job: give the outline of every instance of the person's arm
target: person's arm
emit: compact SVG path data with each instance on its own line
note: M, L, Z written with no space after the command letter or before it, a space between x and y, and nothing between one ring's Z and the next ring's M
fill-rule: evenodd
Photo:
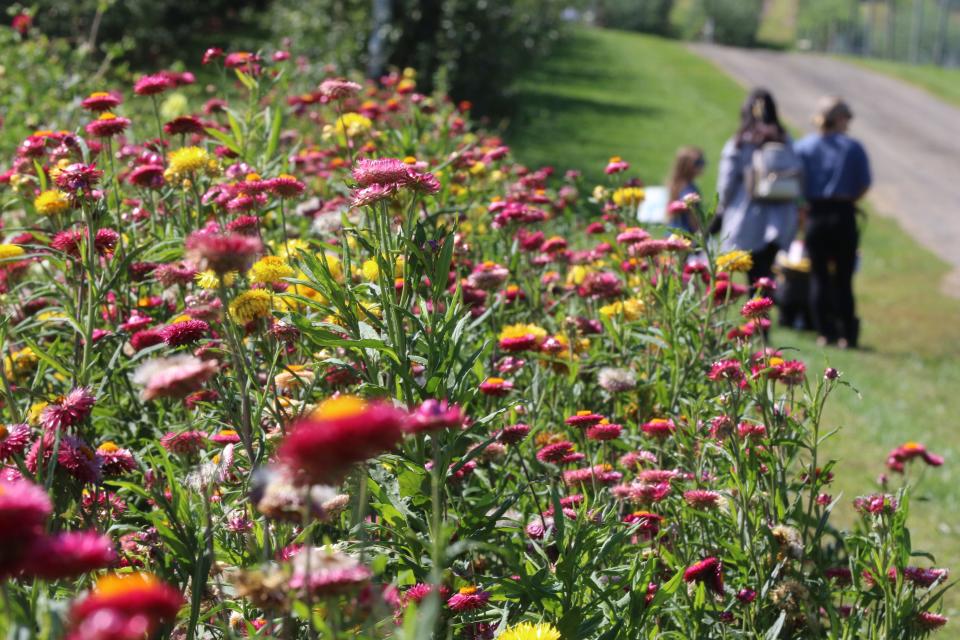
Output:
M735 196L741 184L743 177L739 151L734 140L730 139L725 145L721 153L718 171L717 187L718 195L718 211L722 211Z
M854 148L853 158L856 163L860 187L859 191L853 200L859 200L865 195L872 183L872 176L868 157L864 149L861 144L857 143Z

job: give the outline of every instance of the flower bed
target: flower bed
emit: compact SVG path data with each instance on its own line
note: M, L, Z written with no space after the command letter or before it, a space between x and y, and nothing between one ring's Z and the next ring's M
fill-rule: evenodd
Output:
M193 81L191 73L157 72L122 90L92 93L80 102L87 115L81 133L43 131L22 141L6 174L5 242L0 248L5 304L2 381L6 425L0 433L0 568L7 580L4 608L11 630L62 629L72 638L217 637L429 638L920 637L947 622L937 611L948 573L911 548L906 522L909 482L856 498L830 495L830 481L841 470L817 452L831 432L821 421L824 404L843 380L835 369L815 372L767 343L770 282L751 292L741 281L751 259L743 252L714 256L706 239L633 226L632 215L644 195L624 159L610 159L607 184L589 190L576 175L519 167L499 140L471 127L468 106L417 94L414 73L394 74L366 87L334 76L312 82L305 61L210 50L204 62L223 66L225 80L199 112L163 122L158 105L167 92ZM892 451L886 465L895 474L944 461L915 442ZM829 519L839 500L853 501L861 519L853 531L840 531ZM677 203L707 222L700 202Z

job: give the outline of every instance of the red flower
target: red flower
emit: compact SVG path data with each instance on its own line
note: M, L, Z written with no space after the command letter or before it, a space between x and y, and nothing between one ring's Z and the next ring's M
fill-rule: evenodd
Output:
M673 434L676 430L676 425L671 419L655 418L641 425L641 430L647 435L661 440L666 438Z
M918 614L916 620L917 625L924 630L935 630L945 625L949 619L945 616L941 614L926 611Z
M583 410L577 412L575 415L567 417L565 420L565 424L583 428L592 426L598 423L605 418L601 415L588 411Z
M766 317L774 304L773 300L768 297L761 297L748 300L741 309L741 315L750 319L757 319Z
M684 575L684 581L689 583L694 582L701 582L706 584L708 588L719 595L723 595L723 586L722 563L720 559L710 556L692 565L685 570Z
M161 188L165 183L163 175L164 173L164 167L160 164L144 164L133 169L127 177L127 181L131 184L144 188L157 189Z
M560 464L566 461L567 457L573 452L573 443L566 441L563 441L551 444L544 447L539 450L536 455L537 459L544 463Z
M47 494L43 489L24 480L13 482L0 479L0 577L7 575L19 564L23 547L41 534L45 523L52 511L52 504Z
M98 580L92 592L71 609L72 638L106 640L138 640L152 635L162 624L174 619L185 601L180 593L151 574L142 572L108 575Z
M0 424L0 461L5 461L12 456L20 453L26 448L31 436L31 430L28 424L24 424L4 425Z
M107 138L121 133L129 127L131 123L129 119L109 113L104 113L98 119L91 122L86 125L85 129L88 134L95 137Z
M383 402L368 402L352 396L342 396L325 401L310 417L298 422L280 445L277 455L281 462L297 474L299 481L306 484L336 484L343 480L354 464L367 460L393 448L401 438L406 417L404 413Z
M180 116L164 124L163 127L164 132L170 135L180 135L195 134L204 135L206 131L204 124L194 116Z
M85 109L96 112L108 111L121 104L122 100L119 94L103 92L93 92L81 102L81 106Z
M523 440L530 433L530 425L519 423L517 424L504 426L500 433L498 438L501 443L508 444L516 444Z
M727 359L715 362L711 367L708 378L713 381L727 380L732 381L738 381L743 380L744 374L741 363L737 360Z
M588 428L586 434L588 439L600 441L613 440L620 437L623 429L622 425L609 423L600 423Z
M445 400L427 399L409 415L403 429L408 433L416 433L424 431L430 431L453 428L460 428L464 422L464 417L459 406L450 404Z
M496 377L492 377L487 379L479 385L479 390L486 395L501 397L507 395L513 388L513 382Z

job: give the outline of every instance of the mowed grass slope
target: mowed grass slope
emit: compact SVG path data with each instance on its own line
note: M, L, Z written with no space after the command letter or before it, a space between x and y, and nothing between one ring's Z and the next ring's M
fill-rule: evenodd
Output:
M900 62L870 58L848 56L843 59L853 62L869 69L893 76L922 88L945 101L955 104L960 106L960 68L948 68L931 65L916 65Z
M910 520L915 548L935 553L938 564L960 572L960 482L957 432L960 425L960 301L939 294L939 283L948 267L905 235L894 222L871 214L862 237L862 267L856 281L859 311L863 319L863 349L849 352L817 348L812 335L774 329L771 341L784 348L793 348L808 365L809 375L815 379L828 364L838 368L861 395L841 387L832 398L826 416L826 430L838 427L842 430L824 445L828 456L838 459L833 495L844 494L839 523L852 522L851 500L858 495L879 490L875 480L884 471L887 451L912 439L947 457L941 469L910 468L912 480L917 483ZM659 182L667 170L676 146L695 143L706 149L711 163L701 185L705 194L713 193L717 153L735 125L742 88L674 41L609 31L578 30L568 43L530 75L523 86L521 106L508 137L520 159L532 165L551 164L559 168L582 167L590 178L600 181L605 160L614 153L624 156L649 183ZM954 589L946 600L949 610L960 608L960 594ZM891 476L895 488L900 478Z

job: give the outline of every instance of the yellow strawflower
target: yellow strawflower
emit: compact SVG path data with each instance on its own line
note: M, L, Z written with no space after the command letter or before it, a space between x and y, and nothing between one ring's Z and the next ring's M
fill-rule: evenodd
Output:
M12 244L0 244L0 260L1 260L23 256L25 252L21 246Z
M638 206L645 198L645 193L643 189L638 187L622 187L613 192L612 199L617 206Z
M253 283L270 284L279 282L285 278L292 277L295 272L283 259L277 256L265 256L253 264L250 269L248 275L249 280Z
M207 270L202 272L197 273L195 277L195 281L200 288L208 290L214 290L219 287L220 281L214 270ZM238 274L236 271L231 271L224 274L224 282L226 286L232 286Z
M720 271L735 272L748 272L753 265L752 257L749 252L738 250L734 250L719 256L716 262L717 266Z
M379 275L379 266L376 260L372 259L368 259L362 264L361 271L363 278L368 281L375 281Z
M338 136L346 136L352 138L362 134L368 131L372 128L372 122L369 118L357 113L350 112L342 115L335 123L334 129Z
M4 372L8 379L18 381L33 372L39 362L39 358L29 346L14 352L4 358Z
M498 637L498 640L561 640L560 632L552 625L548 623L535 623L523 622L509 628Z
M239 324L247 324L259 318L269 317L272 309L272 296L268 291L261 289L253 289L244 292L237 296L229 305L229 312L232 319Z
M547 331L538 325L532 324L519 323L519 324L508 325L503 328L498 336L498 340L524 338L527 336L533 336L538 344L542 343L547 337Z
M169 153L167 158L168 162L168 168L164 174L168 181L183 178L196 173L207 170L210 165L211 159L208 153L205 149L194 146L179 148Z
M34 199L34 206L37 212L42 215L51 216L62 214L71 208L69 199L67 195L61 191L54 189L44 191Z

